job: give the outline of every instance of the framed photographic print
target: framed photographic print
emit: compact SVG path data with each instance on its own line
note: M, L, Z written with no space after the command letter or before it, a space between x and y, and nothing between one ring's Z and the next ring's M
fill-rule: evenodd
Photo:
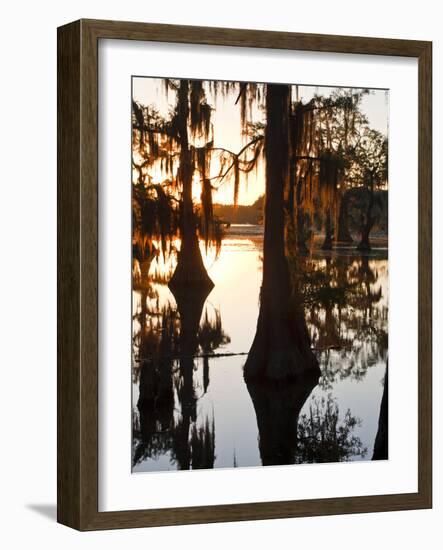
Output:
M87 20L80 20L58 29L58 522L85 530L430 508L432 504L431 242L431 167L432 161L431 42Z

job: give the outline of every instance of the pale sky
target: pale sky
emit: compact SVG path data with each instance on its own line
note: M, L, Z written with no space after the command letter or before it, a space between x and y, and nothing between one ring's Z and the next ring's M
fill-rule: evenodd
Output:
M207 100L215 109L212 116L212 122L215 128L214 145L218 147L223 147L232 151L238 151L246 142L241 133L240 111L239 104L235 105L237 93L231 93L226 96L219 94L216 100L209 94ZM171 90L167 100L162 78L138 77L133 77L133 99L140 104L147 106L154 106L162 115L166 115L175 102L175 93ZM361 108L362 112L367 116L370 126L384 134L388 135L389 107L389 94L387 90L371 90L370 94L363 97ZM239 204L252 204L264 191L263 166L258 166L257 172L249 175L248 181L240 184L239 199ZM308 101L316 94L328 97L334 88L328 87L299 85L299 98ZM213 203L233 203L233 184L226 180L213 194ZM258 121L264 115L256 108L253 120ZM198 190L195 197L199 196Z

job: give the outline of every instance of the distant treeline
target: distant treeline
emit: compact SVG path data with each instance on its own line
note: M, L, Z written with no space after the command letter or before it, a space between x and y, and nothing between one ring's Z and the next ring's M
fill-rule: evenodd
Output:
M264 197L260 196L252 205L232 205L214 204L213 208L214 210L214 214L221 220L228 223L249 224L257 225L263 223L263 211Z
M221 220L228 223L247 224L257 225L263 223L263 211L264 197L260 196L252 205L240 205L236 206L232 205L214 204L214 214ZM376 220L373 230L375 232L388 233L388 190L377 190L375 193L375 208ZM352 233L358 233L360 226L360 210L365 202L365 192L364 188L355 188L347 192L351 197L349 208L349 228ZM315 214L314 231L320 231L323 222L318 212Z

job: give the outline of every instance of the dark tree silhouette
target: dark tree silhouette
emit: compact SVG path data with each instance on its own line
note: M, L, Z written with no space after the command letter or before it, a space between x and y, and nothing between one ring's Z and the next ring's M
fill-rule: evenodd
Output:
M177 174L177 182L181 185L182 195L180 233L181 242L176 269L169 283L171 288L177 288L184 285L200 286L204 288L212 288L213 284L204 266L199 244L197 232L197 222L194 210L192 193L193 185L193 176L195 168L192 149L189 142L188 127L191 120L191 130L203 130L206 138L209 132L210 109L206 102L201 82L182 79L179 84L177 93L176 122L180 162ZM204 183L202 198L204 202L204 210L208 217L212 219L212 193ZM206 161L204 151L203 153L203 165Z
M349 202L351 197L350 192L344 191L341 196L338 218L337 239L336 239L338 244L352 244L354 241L349 229Z
M174 200L169 203L174 209L175 216L174 233L168 237L180 236L180 249L176 268L170 283L173 286L194 285L212 288L213 284L204 266L199 246L199 236L205 239L206 245L220 242L221 236L220 225L212 213L212 188L206 176L209 160L209 151L212 145L211 107L207 104L203 83L199 81L189 81L185 79L176 81L165 79L166 90L175 94L175 107L169 118L163 118L153 108L145 107L133 102L133 165L138 173L136 181L140 193L151 189L151 170L156 169L164 176L164 181L156 186L158 193L160 189ZM202 204L201 212L197 214L193 202L194 173L198 173L202 184L201 200ZM153 234L161 239L162 249L167 244L164 238L165 232L158 232ZM193 139L203 140L204 144L198 147L192 144ZM150 223L155 224L157 218L151 216Z
M374 445L372 460L388 460L388 383L388 366L387 364L384 379L384 385L380 409L378 428Z
M386 185L388 173L388 142L387 138L375 130L364 127L360 141L354 152L354 179L363 187L365 199L360 206L360 212L361 240L356 249L363 251L369 251L371 248L369 237L375 222L374 209L376 205L376 189Z
M306 371L318 371L318 364L311 350L302 310L296 307L285 250L285 227L284 194L288 184L289 170L289 125L291 90L289 86L268 84L266 88L266 112L265 149L266 169L265 174L266 196L264 214L263 274L260 298L260 307L256 333L244 367L244 375L247 380L271 380L278 383L295 377Z

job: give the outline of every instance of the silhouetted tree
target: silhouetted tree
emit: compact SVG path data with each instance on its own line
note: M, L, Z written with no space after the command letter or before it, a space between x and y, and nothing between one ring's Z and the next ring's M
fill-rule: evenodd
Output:
M387 138L377 131L368 128L364 128L359 143L354 152L353 159L354 178L364 190L364 200L360 207L361 240L357 248L362 251L367 251L371 249L369 236L376 220L374 213L376 198L375 190L387 184L388 168L388 142Z
M388 365L386 368L383 384L384 385L380 409L378 428L374 445L372 460L388 460L388 438L389 434L388 429L389 424L388 421Z
M281 382L295 377L306 371L318 371L318 364L311 350L302 310L296 307L285 250L285 227L284 194L288 185L290 140L289 126L291 91L290 86L268 84L266 88L265 169L266 196L264 214L263 275L260 297L260 307L256 333L244 367L244 375L247 380L271 380Z

